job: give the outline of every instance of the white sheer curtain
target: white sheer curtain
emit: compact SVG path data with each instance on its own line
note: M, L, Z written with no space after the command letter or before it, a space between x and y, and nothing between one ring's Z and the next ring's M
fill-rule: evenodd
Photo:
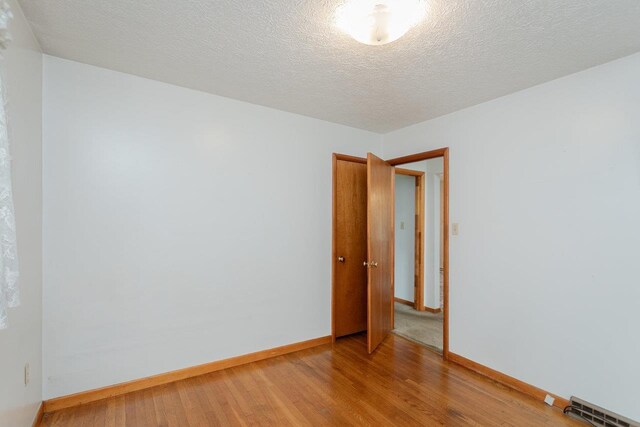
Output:
M9 144L9 137L5 97L5 88L3 78L0 72L0 330L8 327L8 308L15 307L20 304L20 298L18 284L18 265L16 241L15 221L11 177L11 164ZM7 1L0 1L0 49L5 49L11 39L8 29L8 24L12 17Z

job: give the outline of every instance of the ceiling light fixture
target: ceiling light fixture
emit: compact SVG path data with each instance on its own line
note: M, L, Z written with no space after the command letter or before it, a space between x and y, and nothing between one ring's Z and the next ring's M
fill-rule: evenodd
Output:
M336 10L335 21L336 26L359 42L370 45L383 45L394 41L401 37L410 29L416 25L425 17L427 8L425 0L347 0Z

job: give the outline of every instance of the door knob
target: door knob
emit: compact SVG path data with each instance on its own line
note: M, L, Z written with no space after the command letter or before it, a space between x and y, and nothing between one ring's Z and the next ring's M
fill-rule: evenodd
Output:
M371 267L377 267L378 265L378 263L374 261L371 261L370 263Z
M345 262L345 258L343 256L339 256L338 259L338 260L340 263L344 263Z
M363 263L364 268L365 267L369 267L369 263L365 261Z

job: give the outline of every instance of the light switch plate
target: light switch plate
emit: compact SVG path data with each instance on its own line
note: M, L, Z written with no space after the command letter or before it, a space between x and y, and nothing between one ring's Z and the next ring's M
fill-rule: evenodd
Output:
M458 235L459 231L459 224L457 223L453 223L452 226L452 235Z

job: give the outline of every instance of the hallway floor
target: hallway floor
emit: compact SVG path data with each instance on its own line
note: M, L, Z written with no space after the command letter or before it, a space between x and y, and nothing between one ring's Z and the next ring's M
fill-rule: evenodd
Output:
M396 302L394 307L395 313L395 325L394 333L426 345L441 352L443 347L443 313L441 312L436 314L428 312L418 311L407 305Z

